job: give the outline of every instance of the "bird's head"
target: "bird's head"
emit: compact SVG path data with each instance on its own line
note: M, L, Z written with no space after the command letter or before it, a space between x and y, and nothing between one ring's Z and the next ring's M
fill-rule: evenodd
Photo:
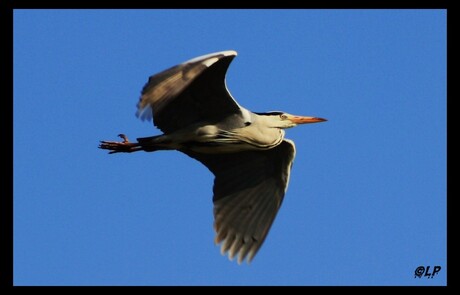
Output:
M328 120L326 119L317 117L292 115L284 112L273 111L266 113L256 113L257 115L262 116L267 123L270 127L281 128L285 129L286 128L291 128L296 126L299 124L305 124L323 122Z

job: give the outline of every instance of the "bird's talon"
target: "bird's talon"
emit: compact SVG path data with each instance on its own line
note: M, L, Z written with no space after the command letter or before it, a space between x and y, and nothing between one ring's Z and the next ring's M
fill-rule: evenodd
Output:
M117 136L123 139L123 143L129 143L129 140L125 134L120 134Z
M126 152L131 153L129 152L135 151L138 144L129 142L127 136L123 134L119 134L118 136L122 138L124 142L110 141L105 141L101 140L100 143L99 148L101 149L105 149L110 150L108 154L111 154L119 152Z

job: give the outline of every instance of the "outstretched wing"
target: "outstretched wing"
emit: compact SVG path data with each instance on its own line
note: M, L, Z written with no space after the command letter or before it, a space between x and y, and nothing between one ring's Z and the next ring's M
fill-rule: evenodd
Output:
M215 243L222 243L221 248L222 255L228 252L230 260L237 256L239 264L246 258L248 263L252 260L262 245L281 205L288 185L290 172L295 154L295 147L293 142L289 140L283 140L278 146L269 150L219 154L204 154L187 151L181 151L204 164L215 176L213 191L214 212L216 236Z
M164 133L169 133L198 122L217 122L232 114L240 114L240 107L228 91L225 82L226 73L229 65L237 53L233 51L223 51L195 58L150 77L142 91L136 115L142 119L154 119L154 125L161 129Z

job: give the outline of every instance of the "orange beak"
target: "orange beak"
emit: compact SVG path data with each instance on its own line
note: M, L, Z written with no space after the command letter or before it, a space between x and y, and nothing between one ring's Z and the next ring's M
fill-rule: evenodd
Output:
M297 124L302 124L315 123L327 121L327 119L317 117L299 116L289 116L288 119L294 123Z

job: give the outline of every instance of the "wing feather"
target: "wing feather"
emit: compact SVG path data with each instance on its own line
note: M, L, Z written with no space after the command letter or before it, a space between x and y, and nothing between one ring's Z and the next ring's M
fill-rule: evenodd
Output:
M236 51L223 51L192 59L150 77L148 81L143 88L140 99L137 105L137 116L144 120L149 120L153 118L154 124L165 133L170 133L195 123L202 122L216 122L228 116L236 114L241 115L240 107L230 94L226 86L225 79L228 66L236 55Z
M213 191L214 212L216 237L214 242L221 243L221 253L228 253L230 260L238 256L238 264L246 259L248 263L254 258L264 241L281 205L288 185L290 172L295 153L295 147L292 141L284 140L277 146L269 150L259 151L247 151L235 153L217 154L202 154L190 151L182 151L191 157L203 163L215 176Z

